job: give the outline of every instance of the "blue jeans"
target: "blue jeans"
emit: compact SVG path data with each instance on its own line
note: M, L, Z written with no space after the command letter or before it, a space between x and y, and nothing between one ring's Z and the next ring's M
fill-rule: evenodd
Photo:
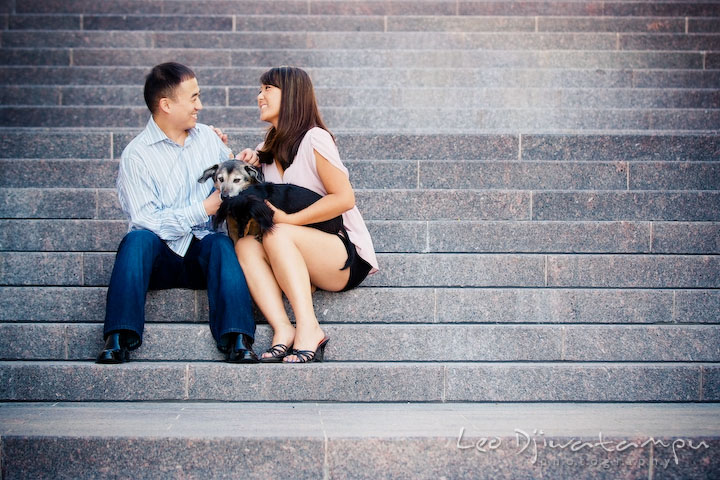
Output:
M104 328L104 337L119 330L129 334L129 349L135 349L141 345L145 319L144 310L147 291L175 288L207 289L209 302L209 323L211 331L219 349L226 350L231 334L242 333L254 338L255 325L250 294L230 238L222 234L211 234L200 240L194 238L184 258L178 256L153 232L146 230L133 230L126 235L119 246L107 294L106 314Z

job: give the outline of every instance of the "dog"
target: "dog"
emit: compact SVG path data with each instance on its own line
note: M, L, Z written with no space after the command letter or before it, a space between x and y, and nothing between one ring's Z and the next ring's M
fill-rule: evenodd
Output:
M220 192L220 196L224 203L228 199L236 196L242 191L253 185L260 183L264 181L264 177L261 170L246 164L238 160L228 160L220 164L216 164L206 169L198 180L198 183L205 183L208 179L212 178L216 189ZM253 225L247 225L240 230L234 217L227 218L226 213L221 220L216 213L213 222L213 226L217 230L222 221L227 219L227 227L228 235L234 243L241 237L250 233L259 233L258 229Z
M272 231L274 224L273 219L274 211L264 203L266 199L277 208L291 214L306 208L322 198L320 194L300 186L289 184L278 184L265 182L261 170L237 160L228 160L221 164L214 165L205 170L198 182L203 183L212 177L223 201L214 218L213 224L216 229L222 222L227 220L228 234L234 242L245 235L254 234L260 241L264 234ZM335 234L341 232L345 235L344 242L348 241L341 215L329 220L307 225L325 232Z

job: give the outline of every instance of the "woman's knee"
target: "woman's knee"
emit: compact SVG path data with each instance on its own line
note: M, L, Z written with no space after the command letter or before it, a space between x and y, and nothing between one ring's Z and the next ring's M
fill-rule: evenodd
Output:
M235 253L241 265L257 258L264 258L263 246L253 237L249 236L247 237L243 237L238 240L235 245Z
M283 224L275 224L272 230L264 235L262 244L266 251L271 251L276 247L286 245L288 241L292 241L292 236L295 229L295 225Z

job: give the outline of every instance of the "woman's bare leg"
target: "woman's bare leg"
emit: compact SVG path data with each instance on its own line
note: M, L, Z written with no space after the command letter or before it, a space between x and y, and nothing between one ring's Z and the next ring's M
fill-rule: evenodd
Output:
M242 268L252 297L256 304L270 324L274 332L271 345L282 344L292 347L295 336L295 329L288 318L282 298L282 292L276 280L262 245L253 236L240 238L235 246L236 255ZM263 353L261 357L270 357L270 353Z
M295 314L296 326L294 349L315 351L319 342L324 338L324 334L317 321L312 302L311 285L315 285L319 288L330 291L339 291L346 285L349 278L349 269L340 270L347 260L347 252L341 239L336 236L308 227L285 224L276 224L272 233L265 235L262 243L277 283L288 298ZM296 356L289 356L286 360L295 361Z

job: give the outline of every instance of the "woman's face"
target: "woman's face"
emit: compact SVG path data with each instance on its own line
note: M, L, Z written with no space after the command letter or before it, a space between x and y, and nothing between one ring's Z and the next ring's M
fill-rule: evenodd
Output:
M277 128L280 111L281 101L281 90L275 86L269 85L261 85L260 91L257 97L258 105L260 112L260 119L271 124Z

